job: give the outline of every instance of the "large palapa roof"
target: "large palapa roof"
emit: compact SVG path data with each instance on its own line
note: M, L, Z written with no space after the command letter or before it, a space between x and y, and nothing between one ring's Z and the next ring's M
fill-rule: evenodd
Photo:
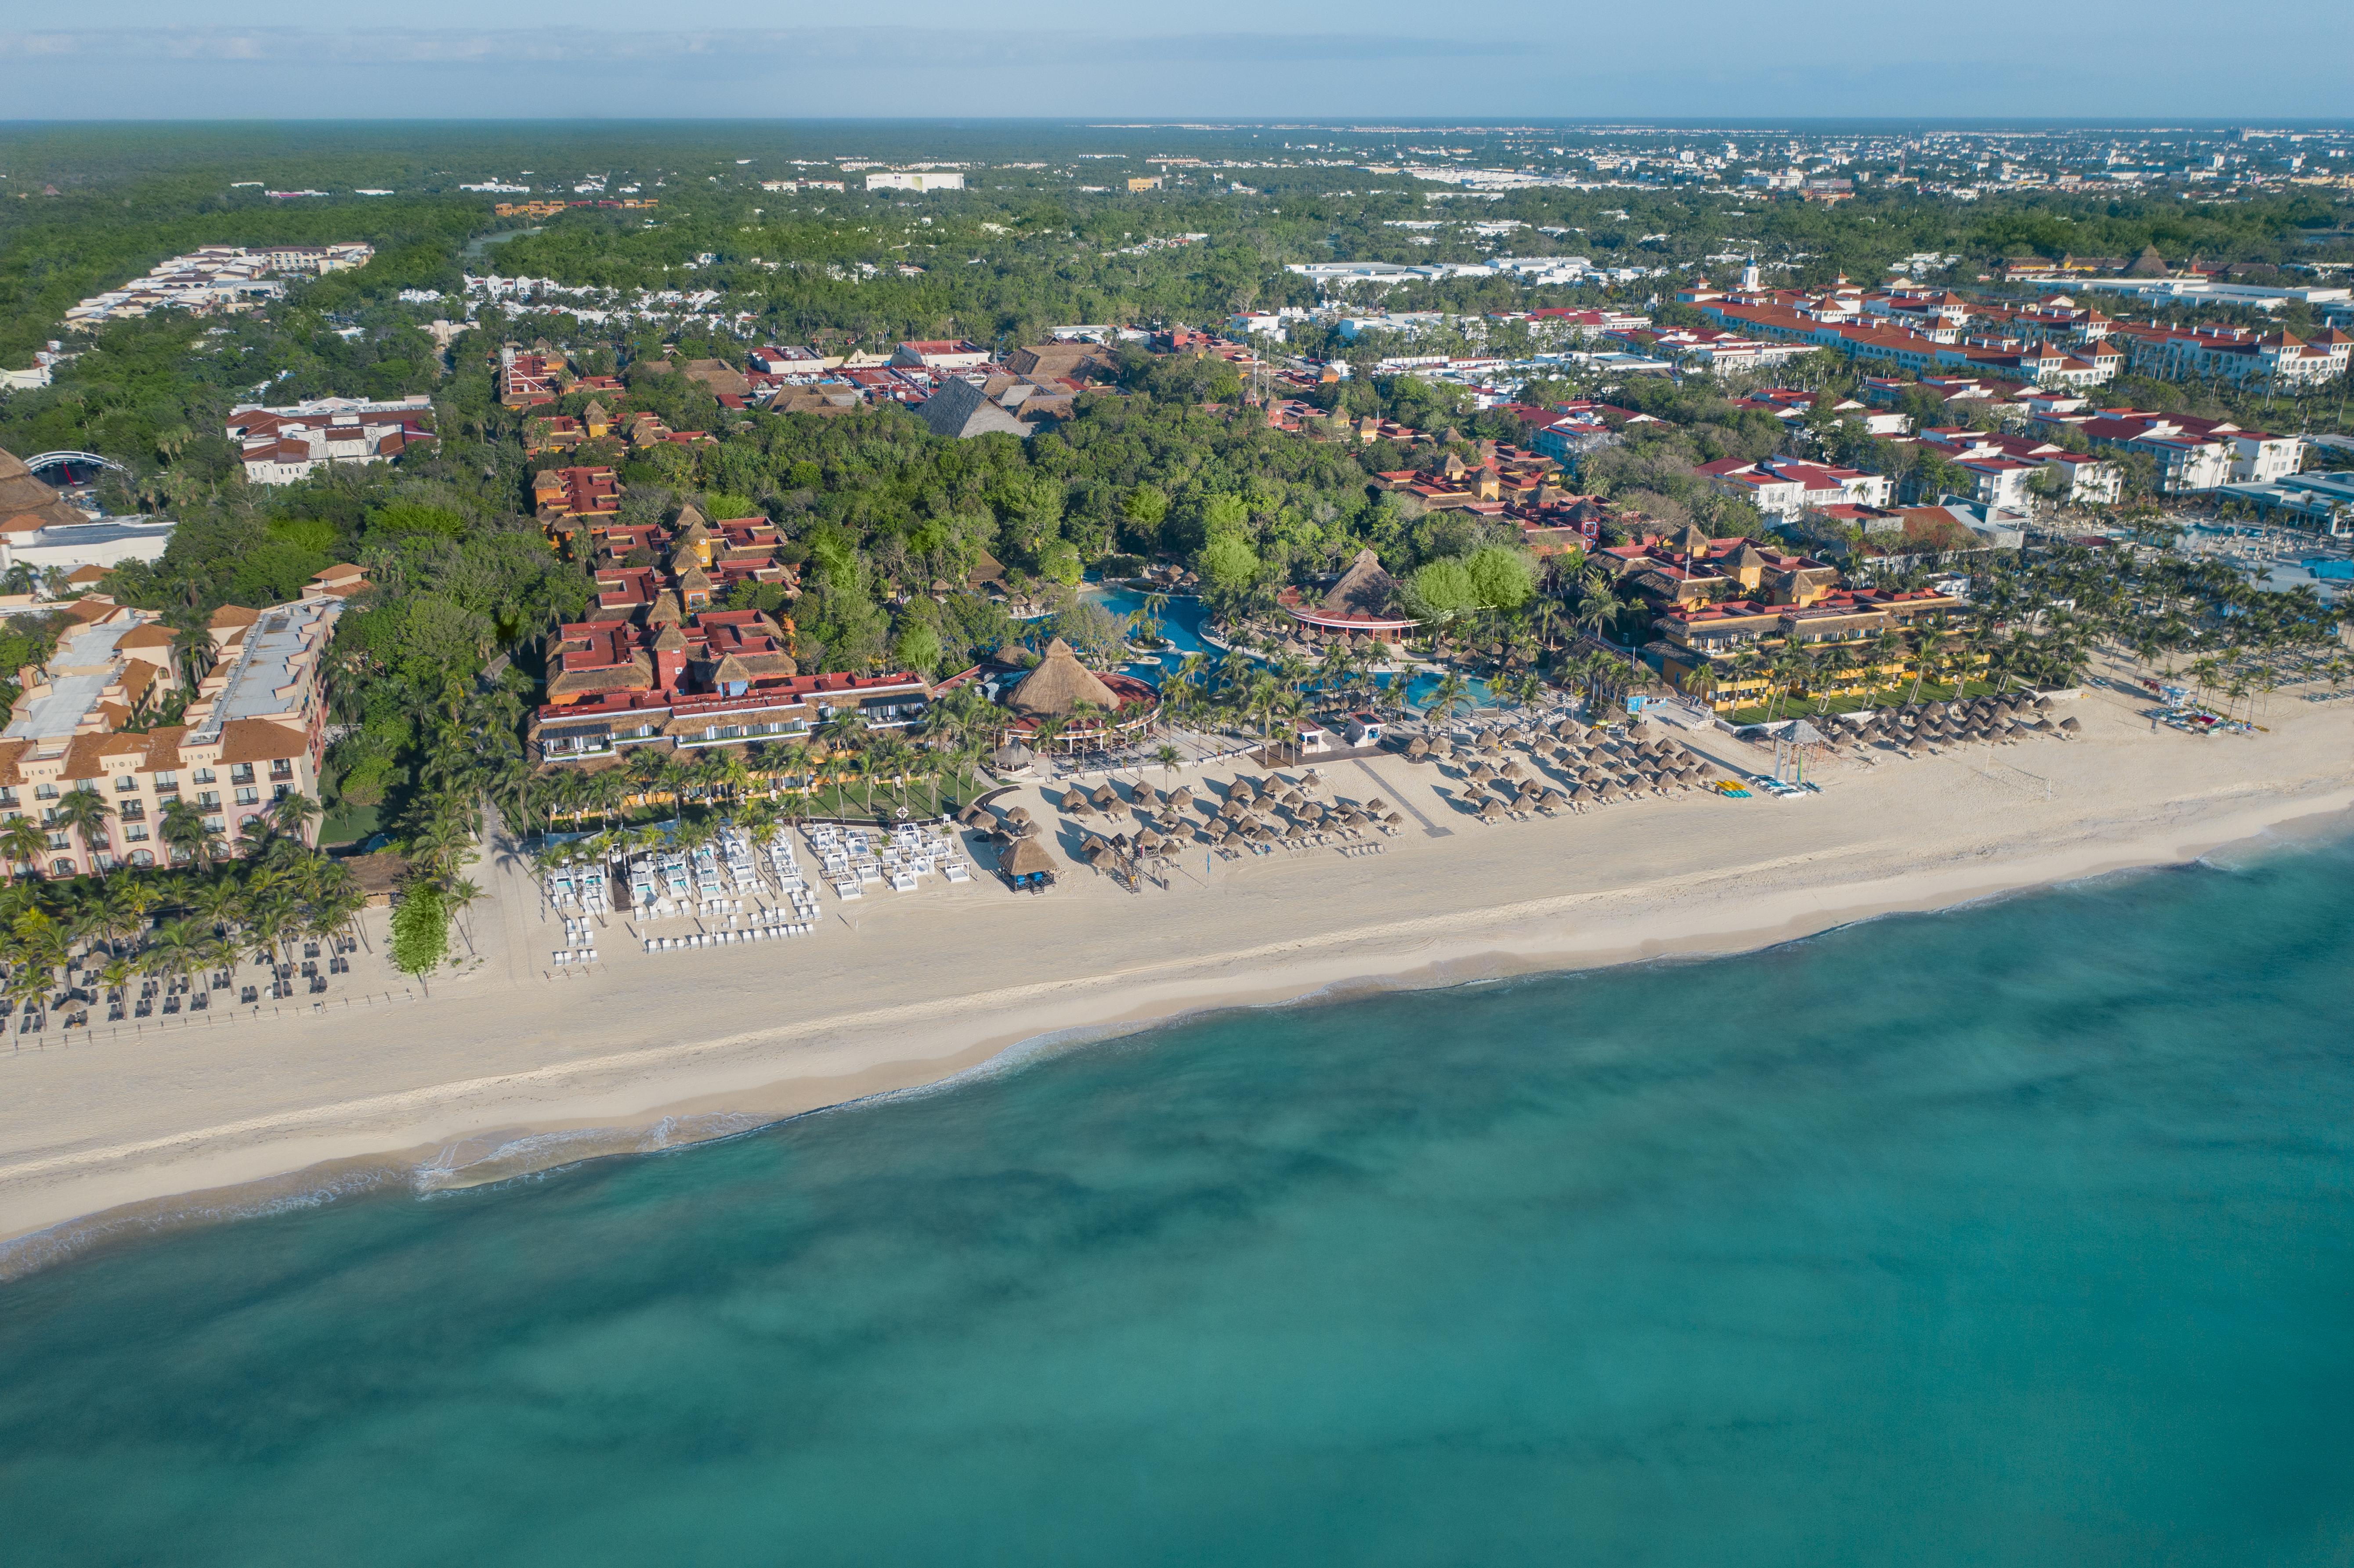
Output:
M1373 550L1363 548L1321 601L1322 608L1330 613L1379 618L1387 611L1396 584L1381 566Z
M1096 675L1083 667L1066 641L1058 638L1051 641L1040 664L1014 687L1007 699L1008 706L1017 713L1038 717L1064 717L1071 715L1079 703L1088 703L1108 713L1119 710L1121 700Z
M0 532L25 532L42 527L89 523L90 517L61 500L55 490L34 476L23 461L5 450L0 450Z

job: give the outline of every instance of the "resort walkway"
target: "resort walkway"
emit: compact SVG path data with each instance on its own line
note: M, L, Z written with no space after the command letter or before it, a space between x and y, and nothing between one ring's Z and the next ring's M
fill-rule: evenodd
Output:
M1404 791L1378 773L1368 759L1358 758L1355 765L1383 789L1389 801L1421 824L1428 837L1451 836L1453 830L1437 824L1408 799Z
M539 887L516 836L507 827L496 807L485 801L482 854L474 868L485 896L467 913L476 953L487 972L517 983L535 977L546 965L551 939L535 927L545 927Z

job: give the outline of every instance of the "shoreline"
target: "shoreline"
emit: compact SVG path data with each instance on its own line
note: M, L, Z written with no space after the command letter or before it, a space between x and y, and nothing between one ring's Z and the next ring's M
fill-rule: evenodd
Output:
M1935 911L2120 871L2188 863L2226 848L2346 832L2354 802L2348 714L2295 715L2302 741L2273 753L2165 736L2151 792L2109 752L2150 751L2137 736L2052 744L2031 751L2089 780L2082 798L2036 800L1956 759L1853 768L1808 803L1662 800L1566 821L1436 832L1389 859L1243 863L1214 885L1138 897L1074 867L1067 885L1034 901L981 885L864 906L808 944L729 967L728 953L637 959L616 974L557 984L530 977L519 945L539 941L512 902L486 914L484 964L383 1016L284 1020L236 1037L181 1031L143 1047L152 1062L101 1046L22 1054L13 1065L58 1089L56 1104L0 1114L0 1281L121 1239L398 1184L419 1192L480 1184L610 1154L660 1151L885 1096L938 1088L977 1072L1220 1011L1756 950L1886 915ZM1387 762L1373 780L1395 795L1447 782ZM1876 834L1841 839L1876 796L1902 810ZM2258 778L2264 761L2321 768ZM1764 853L1709 853L1712 839ZM1516 851L1559 845L1559 860Z

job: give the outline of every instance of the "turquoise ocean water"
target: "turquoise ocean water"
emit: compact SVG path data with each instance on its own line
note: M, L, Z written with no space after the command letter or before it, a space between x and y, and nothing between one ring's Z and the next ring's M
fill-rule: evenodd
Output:
M386 1193L105 1248L0 1287L0 1562L34 1564L2316 1564L2354 1562L2353 849L2342 844L2075 886L1938 916L1891 918L1757 955L1215 1017L702 1147L428 1198Z

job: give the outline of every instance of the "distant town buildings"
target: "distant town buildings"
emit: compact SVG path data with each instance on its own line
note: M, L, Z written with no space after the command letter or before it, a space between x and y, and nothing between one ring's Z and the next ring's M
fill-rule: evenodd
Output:
M959 171L912 170L908 171L877 171L865 174L865 187L868 191L902 190L920 193L965 189L965 175Z
M363 243L346 243L321 247L207 248L159 263L141 281L84 299L66 311L65 323L70 327L90 327L120 318L141 316L163 310L179 310L194 314L238 313L283 294L283 277L317 275L365 266L373 257L373 248Z

